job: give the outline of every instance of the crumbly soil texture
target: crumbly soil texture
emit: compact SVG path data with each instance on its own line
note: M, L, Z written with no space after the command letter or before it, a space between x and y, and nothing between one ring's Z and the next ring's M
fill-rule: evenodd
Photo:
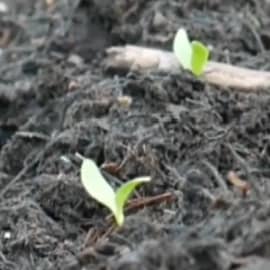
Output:
M209 85L186 72L177 76L172 74L123 72L106 68L106 47L129 44L171 50L173 37L179 27L185 27L191 38L199 40L211 47L211 59L260 70L269 70L270 28L270 1L240 0L236 1L168 0L1 0L9 7L0 11L0 229L0 270L57 270L108 269L175 270L179 269L200 270L265 270L270 268L270 92L246 93ZM88 195L80 182L80 169L81 161L76 153L92 159L98 164L104 176L114 188L135 177L149 175L152 181L140 187L129 201L124 226L116 228L108 210Z

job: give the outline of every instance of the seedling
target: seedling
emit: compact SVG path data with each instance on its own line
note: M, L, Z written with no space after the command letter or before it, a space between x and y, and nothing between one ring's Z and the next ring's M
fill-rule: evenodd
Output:
M140 184L151 181L150 177L140 177L125 183L116 190L116 193L113 189L105 179L101 173L99 169L93 160L89 159L83 158L81 169L81 180L84 187L91 197L92 197L97 201L102 204L110 210L114 216L118 226L122 226L124 222L124 207L128 199L135 190L136 187Z
M194 41L190 42L187 33L185 29L181 28L182 29L179 29L175 37L173 44L173 50L178 60L183 67L183 68L188 70L192 72L195 76L199 76L203 73L206 66L208 62L209 55L209 51L207 47L200 42L198 41Z

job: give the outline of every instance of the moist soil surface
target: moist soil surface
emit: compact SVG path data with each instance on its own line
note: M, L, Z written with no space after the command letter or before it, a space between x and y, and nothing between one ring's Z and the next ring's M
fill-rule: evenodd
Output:
M108 71L105 64L105 49L111 46L130 44L170 50L175 32L180 27L185 27L192 39L200 40L212 48L211 59L260 70L269 70L270 26L270 1L172 0L135 0L93 1L65 0L5 0L9 11L0 13L0 266L0 270L107 269L160 269L233 270L270 269L270 96L267 92L246 93L209 85L185 72L180 75ZM108 217L110 213L87 194L80 181L80 161L75 153L94 159L111 185L116 188L122 183L139 176L149 175L153 181L140 187L131 199L123 228L116 228Z

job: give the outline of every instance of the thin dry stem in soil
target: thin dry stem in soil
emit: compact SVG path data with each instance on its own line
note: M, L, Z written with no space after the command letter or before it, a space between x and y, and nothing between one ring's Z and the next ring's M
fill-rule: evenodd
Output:
M250 184L243 180L239 178L239 177L234 171L230 171L228 174L228 181L234 186L240 190L244 197L248 195L251 189Z
M106 65L109 69L129 70L141 72L152 71L158 71L168 73L179 74L181 70L179 62L173 53L157 49L148 48L128 45L126 46L112 47L107 49L107 54ZM261 71L235 66L229 64L210 61L207 66L202 78L204 80L208 83L222 87L231 88L248 91L258 91L262 89L266 89L270 87L270 72Z

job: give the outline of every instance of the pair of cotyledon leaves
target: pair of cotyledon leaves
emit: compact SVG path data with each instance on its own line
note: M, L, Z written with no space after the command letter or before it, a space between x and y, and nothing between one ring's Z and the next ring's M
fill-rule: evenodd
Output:
M150 181L150 177L140 177L125 183L116 190L116 193L113 189L105 179L101 173L99 169L93 160L84 158L81 168L81 180L84 187L91 197L97 201L102 204L110 210L114 216L116 221L119 226L123 225L124 221L124 208L125 204L132 193L138 185Z
M208 48L204 46L201 42L197 41L194 41L190 42L187 33L185 29L181 28L182 29L179 29L175 37L173 44L173 49L174 53L178 60L180 62L184 69L190 70L194 75L199 76L203 73L208 61L209 56L209 52Z

